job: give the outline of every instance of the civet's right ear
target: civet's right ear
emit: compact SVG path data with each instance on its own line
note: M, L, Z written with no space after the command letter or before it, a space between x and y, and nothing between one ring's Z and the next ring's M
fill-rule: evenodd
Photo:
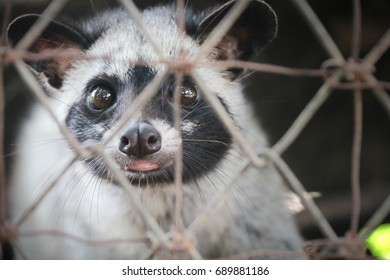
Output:
M70 66L73 59L77 56L81 54L83 49L87 47L87 42L80 33L70 27L58 22L52 21L32 44L28 51L39 54L49 50L67 50L69 55L55 55L51 57L40 60L26 60L26 63L39 74L44 74L48 82L52 87L57 88L61 87L64 74ZM34 24L41 16L34 14L29 14L18 17L8 25L7 36L8 42L12 45L16 45L29 31Z
M227 33L222 39L216 47L222 58L246 60L259 52L276 36L278 24L276 14L266 2L255 0L250 2L247 8L242 13ZM231 10L238 1L234 0L226 3L205 17L199 26L198 31L201 40L206 39L208 35Z
M263 1L257 0L253 0L238 18L230 29L216 46L213 51L216 59L221 60L231 59L238 60L247 60L259 53L263 48L273 40L276 35L278 26L276 14L270 6ZM202 43L207 37L233 8L238 1L234 0L226 3L205 17L197 29L198 39ZM234 79L241 71L238 69L232 69Z

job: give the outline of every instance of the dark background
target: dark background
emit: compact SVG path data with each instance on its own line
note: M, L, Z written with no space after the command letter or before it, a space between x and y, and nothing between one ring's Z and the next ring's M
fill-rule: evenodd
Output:
M351 91L335 91L298 138L286 152L283 157L308 191L322 193L316 201L326 217L339 235L343 236L350 227L351 191L350 175L353 126L353 95ZM247 81L248 92L259 116L261 123L269 135L271 143L275 143L289 127L323 83L321 78L300 78L254 72ZM363 146L361 166L362 204L361 226L366 221L390 193L390 125L389 116L369 91L364 91L364 101ZM283 0L267 0L279 16L279 31L277 39L256 59L261 62L298 68L319 68L328 57L291 1ZM348 58L351 46L352 0L313 0L309 2L326 27L345 57ZM390 26L390 0L371 0L362 2L362 33L361 58L365 55ZM6 70L6 97L7 101L6 114L6 154L11 151L13 138L18 126L18 120L26 110L30 98L11 68ZM74 15L92 14L96 11L115 5L116 1L101 0L81 1L70 0L63 13ZM48 1L28 1L16 0L13 5L12 18L25 13L40 13L45 8ZM306 239L323 238L309 213L304 211L296 216ZM379 80L390 81L390 53L389 49L376 65L375 75ZM209 7L222 1L194 1L186 1L195 8ZM149 1L134 1L140 8L158 3L167 3L171 1ZM3 16L4 1L0 1L0 16Z

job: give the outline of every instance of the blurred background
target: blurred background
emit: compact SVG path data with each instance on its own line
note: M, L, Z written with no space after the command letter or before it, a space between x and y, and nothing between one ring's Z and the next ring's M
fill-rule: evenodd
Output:
M353 125L353 93L347 90L335 90L291 147L282 156L308 191L320 194L315 200L324 214L339 236L344 236L350 227L351 205L351 160ZM253 73L247 80L248 94L255 107L261 124L268 133L272 145L283 135L324 82L321 78L292 77L265 73ZM388 114L372 95L368 89L363 92L363 145L361 167L362 209L360 225L363 225L390 193L390 120ZM292 2L288 0L267 0L279 17L279 31L276 39L256 60L260 62L297 68L318 69L329 58ZM309 3L320 18L347 60L351 52L352 16L352 0L310 0ZM5 155L10 153L19 121L32 99L16 76L11 66L5 72L6 88L6 132ZM362 1L362 28L361 57L364 57L390 26L390 1L385 0ZM79 1L70 0L63 13L74 16L91 15L102 9L118 5L116 1L102 0ZM12 0L13 5L11 18L27 13L41 13L50 1L46 0ZM304 210L296 216L303 235L308 239L315 239L323 237L308 212ZM375 66L375 76L382 81L390 82L390 50L387 51ZM187 1L189 6L199 9L212 6L225 1L200 0ZM169 1L147 0L149 1L134 1L140 8L156 4L173 2ZM5 1L0 1L0 16L3 17Z

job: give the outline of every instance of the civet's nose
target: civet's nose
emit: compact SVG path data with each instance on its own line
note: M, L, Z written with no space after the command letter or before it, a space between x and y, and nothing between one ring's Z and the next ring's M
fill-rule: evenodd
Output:
M125 154L130 156L134 156L138 158L142 158L145 156L158 152L161 148L161 137L157 130L150 124L144 121L141 121L130 125L120 139L119 150Z

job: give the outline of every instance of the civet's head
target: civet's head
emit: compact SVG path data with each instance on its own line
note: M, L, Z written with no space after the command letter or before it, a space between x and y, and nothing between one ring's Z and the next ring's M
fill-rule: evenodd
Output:
M262 1L252 1L212 51L199 56L198 51L209 35L238 1L231 1L210 13L186 11L185 20L186 35L181 34L177 21L177 12L174 6L159 6L141 12L142 21L163 56L156 49L126 11L117 9L105 12L88 20L70 24L51 22L29 50L42 58L37 60L32 59L26 60L42 83L47 92L58 101L58 110L63 114L64 122L80 143L105 142L105 152L110 154L132 184L142 186L170 182L174 180L175 157L179 149L183 148L183 181L193 180L212 171L229 150L232 140L214 111L205 98L205 93L201 89L216 95L234 120L236 113L235 109L241 100L241 89L237 78L241 71L237 68L230 68L210 63L228 59L247 60L272 40L276 32L276 17L271 8ZM124 116L134 109L133 103L147 87L168 68L167 74L151 99L122 126ZM16 19L9 27L8 36L12 44L18 43L37 19L38 15L26 15ZM168 60L172 61L179 58L192 61L197 55L197 64L191 70L202 84L196 84L191 73L185 73L179 81ZM92 171L104 178L111 179L113 175L100 156L85 161ZM181 130L175 125L174 100L175 90L178 94L181 105Z

